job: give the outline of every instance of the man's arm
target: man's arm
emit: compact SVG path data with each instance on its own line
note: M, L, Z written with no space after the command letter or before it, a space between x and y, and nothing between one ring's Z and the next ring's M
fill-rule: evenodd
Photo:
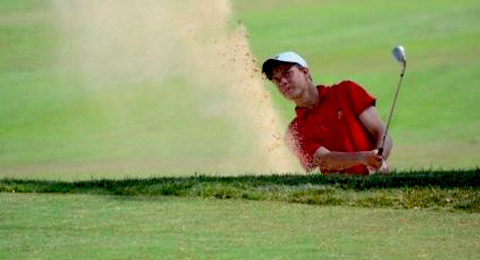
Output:
M339 171L359 165L364 165L375 168L380 168L383 160L382 156L378 155L378 150L355 152L341 152L331 151L326 148L322 146L323 147L318 148L314 155L314 161L315 165L319 167L322 172L332 172Z
M374 106L370 106L363 111L360 115L359 118L362 123L370 133L373 138L374 138L375 142L375 146L377 149L380 148L384 132L385 132L386 128L381 119L375 107ZM386 160L389 156L390 152L392 148L392 140L387 132L387 136L383 145L383 156Z
M341 152L331 151L323 147L318 148L314 155L314 165L319 167L321 171L338 171L359 165L364 165L376 169L380 168L384 159L388 158L392 147L392 141L389 135L387 136L384 144L384 150L383 155L378 155L378 149L381 145L383 134L386 128L381 120L375 107L374 106L370 106L361 113L359 117L360 120L372 136L375 141L376 147L377 149L369 151L353 152Z

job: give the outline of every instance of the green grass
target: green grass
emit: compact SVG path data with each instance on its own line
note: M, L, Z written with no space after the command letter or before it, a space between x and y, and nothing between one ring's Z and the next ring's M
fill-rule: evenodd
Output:
M87 195L64 195L12 194L0 193L2 207L0 211L0 258L7 259L202 259L450 259L475 259L479 257L478 244L480 225L477 214L403 210L381 209L367 209L343 207L314 207L306 205L235 200L213 200L164 197L130 197Z
M259 176L249 175L234 177L193 176L189 177L166 177L142 179L133 178L120 180L103 179L87 181L52 181L9 179L0 180L0 192L23 193L61 193L139 196L174 196L231 199L237 199L278 201L318 205L344 205L362 207L386 207L412 209L417 208L453 210L459 210L473 212L480 212L480 198L479 193L480 181L480 170L471 171L425 172L399 173L388 175L354 176L334 175L279 175Z

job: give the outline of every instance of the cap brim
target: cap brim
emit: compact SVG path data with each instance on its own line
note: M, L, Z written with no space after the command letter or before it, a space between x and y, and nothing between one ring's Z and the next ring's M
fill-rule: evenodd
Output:
M274 59L267 59L263 64L262 68L262 72L266 75L269 80L272 80L272 69L282 64L295 64L297 63L282 61Z

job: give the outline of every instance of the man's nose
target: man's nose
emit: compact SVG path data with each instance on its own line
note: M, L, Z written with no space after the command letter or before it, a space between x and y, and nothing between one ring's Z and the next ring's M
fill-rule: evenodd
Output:
M286 77L282 77L280 80L280 85L284 86L288 84L288 79Z

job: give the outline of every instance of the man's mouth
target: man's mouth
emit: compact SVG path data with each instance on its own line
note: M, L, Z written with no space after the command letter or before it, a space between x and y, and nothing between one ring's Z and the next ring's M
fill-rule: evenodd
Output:
M292 88L288 87L286 89L285 87L284 94L287 95L291 95L292 93Z

